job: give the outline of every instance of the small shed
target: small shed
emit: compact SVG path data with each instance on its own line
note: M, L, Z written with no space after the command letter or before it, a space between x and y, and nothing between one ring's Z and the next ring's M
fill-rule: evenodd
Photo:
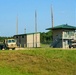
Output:
M36 33L32 33L22 34L14 35L14 37L17 41L17 45L20 47L40 47L40 33L38 32Z

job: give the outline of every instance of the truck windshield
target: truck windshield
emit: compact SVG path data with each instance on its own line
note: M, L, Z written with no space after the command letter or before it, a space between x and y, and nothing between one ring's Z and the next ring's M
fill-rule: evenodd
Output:
M8 40L8 43L11 43L11 40Z
M13 43L17 41L14 40L8 40L8 43Z
M17 41L13 40L12 40L13 43Z

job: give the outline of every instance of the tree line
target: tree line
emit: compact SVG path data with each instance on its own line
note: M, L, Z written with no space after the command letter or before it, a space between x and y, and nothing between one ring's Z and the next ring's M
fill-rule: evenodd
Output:
M51 30L47 32L41 32L40 35L40 42L46 44L50 44L52 41L52 31ZM11 37L1 37L0 35L0 42L2 42L6 39L13 38Z
M9 39L13 37L1 37L0 35L0 42L4 42L5 39Z
M41 43L48 44L50 44L52 41L52 31L51 30L47 32L42 32L40 36L40 39Z

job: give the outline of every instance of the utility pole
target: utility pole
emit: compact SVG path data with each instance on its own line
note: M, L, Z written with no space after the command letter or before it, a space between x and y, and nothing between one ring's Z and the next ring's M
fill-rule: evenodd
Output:
M52 4L51 7L51 17L52 29L54 27L54 23L53 14Z
M35 36L36 42L36 49L37 47L37 13L35 9L35 34L36 38Z
M26 27L24 30L24 34L26 34Z
M16 35L18 35L18 16L17 14L16 25Z
M52 4L51 7L51 17L52 29L54 27L54 23L53 14ZM53 40L53 30L51 30L52 32L52 42Z

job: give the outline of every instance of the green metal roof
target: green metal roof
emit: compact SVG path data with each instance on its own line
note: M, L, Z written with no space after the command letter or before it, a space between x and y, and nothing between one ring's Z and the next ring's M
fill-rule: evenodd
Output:
M45 30L50 30L53 29L51 30L60 29L67 29L76 30L76 27L68 25L69 24L65 24L57 26L56 26L52 28L48 28Z

